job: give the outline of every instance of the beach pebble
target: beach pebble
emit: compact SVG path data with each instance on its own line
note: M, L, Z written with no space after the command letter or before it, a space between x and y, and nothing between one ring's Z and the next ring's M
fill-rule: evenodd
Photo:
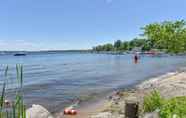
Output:
M6 108L10 108L12 104L13 103L9 100L6 100L4 101L5 105Z
M53 118L53 117L49 111L42 106L40 105L34 105L36 104L32 105L32 107L26 110L26 117L29 118Z

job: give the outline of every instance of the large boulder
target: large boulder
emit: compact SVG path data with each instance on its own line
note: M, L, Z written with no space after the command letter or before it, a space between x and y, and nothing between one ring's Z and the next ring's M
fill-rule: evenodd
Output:
M34 105L36 104L32 105L32 107L26 110L26 118L53 118L53 117L49 111L42 106L40 105Z

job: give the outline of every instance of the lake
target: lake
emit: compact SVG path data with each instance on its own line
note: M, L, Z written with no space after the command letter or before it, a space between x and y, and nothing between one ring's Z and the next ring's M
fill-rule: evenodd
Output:
M15 83L16 79L16 70L15 68L16 64L22 64L24 67L24 96L26 104L29 106L32 104L40 104L44 106L52 112L56 112L71 104L73 99L80 98L84 100L87 100L93 97L95 98L100 95L102 95L119 88L129 87L151 77L163 74L167 72L174 71L186 65L186 57L182 56L150 57L152 56L141 56L140 63L136 64L133 63L133 55L116 55L100 54L78 53L58 53L52 54L46 53L42 53L34 54L30 53L26 56L21 56L17 57L12 55L0 55L0 62L1 65L0 70L0 81L1 87L4 80L3 76L6 64L9 66L9 83L8 87L9 91L8 97L11 97L14 92L11 92L11 89L16 87L14 83Z

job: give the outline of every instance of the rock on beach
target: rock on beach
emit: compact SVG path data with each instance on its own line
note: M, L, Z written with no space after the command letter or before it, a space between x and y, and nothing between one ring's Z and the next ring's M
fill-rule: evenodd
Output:
M26 110L26 118L53 118L53 117L49 111L42 106L40 105L34 105L36 104L32 105L32 107Z

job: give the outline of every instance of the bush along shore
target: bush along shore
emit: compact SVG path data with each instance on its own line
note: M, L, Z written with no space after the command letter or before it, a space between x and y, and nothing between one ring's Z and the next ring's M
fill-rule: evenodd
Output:
M128 117L135 118L186 118L186 72L184 71L177 71L179 72L168 73L159 77L156 77L149 80L143 82L132 89L121 91L116 92L111 96L108 97L108 101L105 104L106 107L98 113L93 114L88 116L91 118L130 118Z

